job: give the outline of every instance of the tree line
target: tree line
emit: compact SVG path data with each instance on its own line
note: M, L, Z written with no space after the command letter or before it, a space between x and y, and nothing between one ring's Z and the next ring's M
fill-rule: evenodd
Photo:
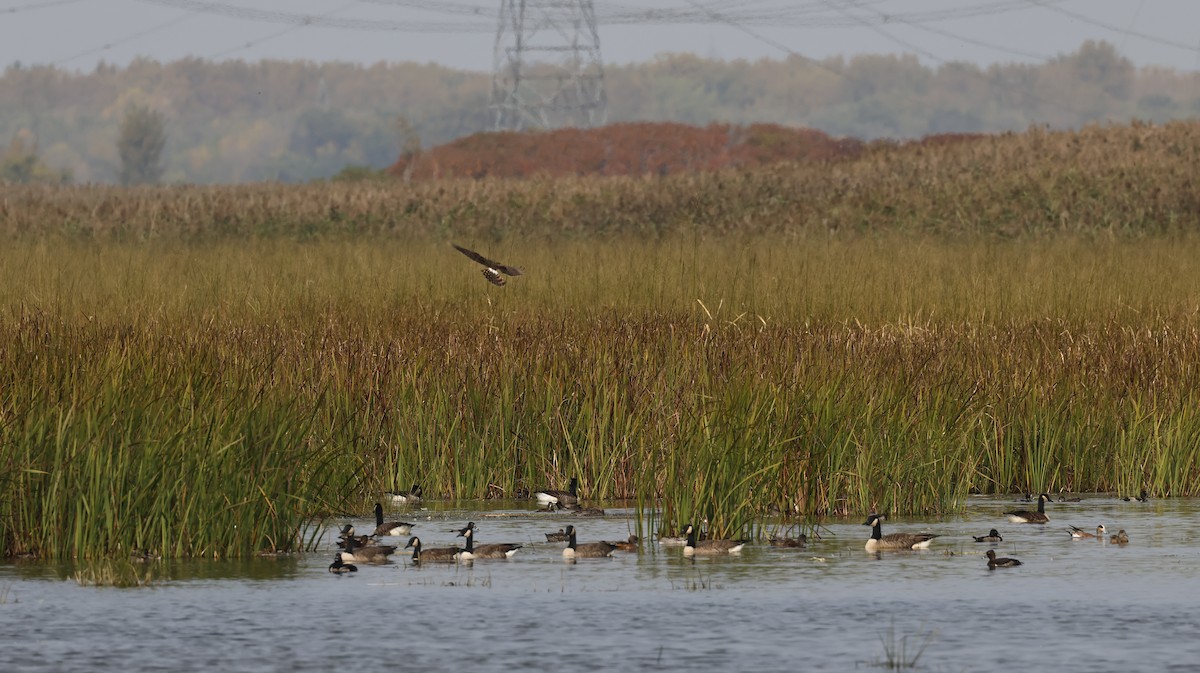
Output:
M331 177L348 169L369 173L416 153L490 128L490 75L415 63L361 65L345 63L208 61L193 59L162 63L141 58L124 67L102 64L85 73L44 66L9 65L0 77L0 142L8 141L0 180L32 179L86 182L122 182L130 179L122 152L131 150L132 139L121 140L121 127L131 109L142 109L162 120L160 159L146 179L170 182L218 183L262 180L299 181ZM933 134L984 133L1023 130L1033 125L1067 129L1099 122L1164 121L1195 116L1200 107L1200 78L1195 73L1136 67L1109 43L1087 42L1076 51L1040 64L975 65L956 62L931 68L911 56L868 55L815 61L799 58L728 61L668 54L646 63L612 66L605 70L610 122L674 122L702 126L717 122L744 125L763 123L813 129L835 137L911 139Z

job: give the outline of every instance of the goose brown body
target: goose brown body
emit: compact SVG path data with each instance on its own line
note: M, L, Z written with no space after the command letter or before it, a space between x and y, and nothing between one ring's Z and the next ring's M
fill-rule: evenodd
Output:
M535 492L534 496L541 505L558 505L565 506L578 504L578 479L572 476L567 490L551 489L547 488Z
M423 549L420 539L416 536L412 536L404 548L412 548L413 552L411 557L413 564L419 564L429 562L437 562L444 563L457 561L463 549L456 547L450 547Z
M1041 494L1038 498L1038 509L1035 511L1019 510L1004 512L1011 522L1016 523L1024 523L1043 524L1050 521L1045 513L1045 503L1051 499L1047 494Z
M401 521L397 521L385 522L383 518L383 509L381 503L375 503L374 510L376 521L376 526L373 535L377 537L382 536L399 536L408 535L411 531L413 524Z
M581 558L599 558L612 556L618 547L607 542L577 543L575 526L567 526L566 531L568 535L568 545L563 551L563 556L568 559Z
M740 552L746 544L746 540L720 539L696 540L697 532L693 525L689 524L683 529L687 539L684 548L684 555L712 555L736 553Z
M863 525L868 525L872 527L872 535L867 541L865 547L866 551L914 550L928 548L934 539L940 535L925 533L895 533L887 535L882 534L881 522L887 517L880 514L871 514Z
M511 557L524 545L512 543L495 543L479 545L474 545L474 536L476 529L474 522L469 522L466 527L459 531L459 535L466 538L464 553L460 558L465 559L471 558L498 559Z

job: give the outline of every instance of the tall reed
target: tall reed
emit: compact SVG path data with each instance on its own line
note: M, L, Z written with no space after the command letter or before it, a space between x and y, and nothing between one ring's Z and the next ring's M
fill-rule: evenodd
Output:
M1191 157L1194 128L1173 126L1058 135L1039 132L953 148L880 151L853 165L640 180L443 183L427 186L113 190L90 188L0 191L0 501L2 553L98 558L145 550L170 556L224 557L309 546L324 514L366 510L383 491L419 482L432 497L495 498L579 477L586 498L634 497L663 530L707 519L715 534L744 533L775 513L939 512L959 507L965 493L1067 489L1193 495L1200 491L1198 386L1200 239L1185 232L1195 214L1180 157ZM504 288L493 288L446 241L450 238L527 269ZM1032 148L1072 165L1028 160Z

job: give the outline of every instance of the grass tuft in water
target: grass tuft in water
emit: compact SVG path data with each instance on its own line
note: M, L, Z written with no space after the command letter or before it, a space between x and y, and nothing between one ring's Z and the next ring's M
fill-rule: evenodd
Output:
M880 667L892 670L896 670L916 668L921 657L936 635L936 631L929 631L919 637L919 643L915 642L910 644L908 635L897 636L893 619L886 633L879 636L884 650L884 659L877 660L876 664Z

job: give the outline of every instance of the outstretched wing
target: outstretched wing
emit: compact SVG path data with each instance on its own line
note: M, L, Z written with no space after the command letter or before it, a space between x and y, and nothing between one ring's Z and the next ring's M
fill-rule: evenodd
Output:
M453 247L469 258L489 268L501 268L503 266L471 250L452 243Z
M522 269L519 267L499 264L495 264L491 267L501 272L510 276L518 276L522 274Z

